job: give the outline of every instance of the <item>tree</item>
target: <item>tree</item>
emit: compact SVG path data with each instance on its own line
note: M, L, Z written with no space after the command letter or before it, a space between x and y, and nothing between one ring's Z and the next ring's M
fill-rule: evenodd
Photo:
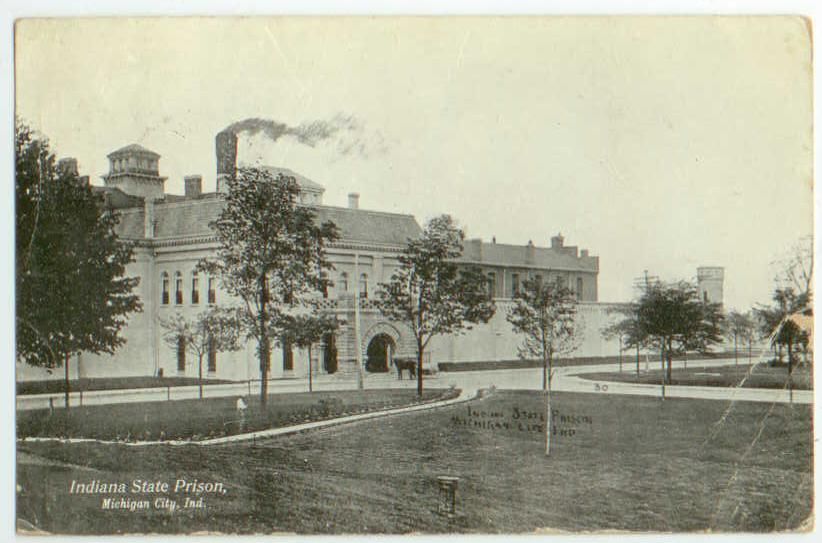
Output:
M612 323L602 329L601 333L605 339L620 338L621 348L628 349L636 349L636 375L639 376L640 372L640 366L639 349L646 346L647 337L639 326L636 316L637 311L636 304L625 304L609 309L609 313L617 313L623 315L623 319Z
M221 285L232 295L242 300L246 312L241 321L247 336L256 339L261 378L261 402L266 404L272 342L283 341L285 316L299 312L309 300L327 287L326 271L332 268L325 255L325 246L338 238L337 227L329 221L318 225L315 209L298 203L300 188L294 178L278 174L276 178L267 170L241 167L236 175L227 179L226 205L213 225L220 246L216 258L203 260L198 267L220 278Z
M313 374L312 349L313 345L321 341L327 334L335 332L341 324L334 314L326 313L318 314L305 314L288 317L289 322L284 324L285 334L291 344L308 351L308 360L309 392L313 391Z
M462 254L464 233L449 215L442 215L428 222L420 238L409 240L399 259L399 266L387 284L380 285L377 294L377 304L382 314L391 320L408 324L415 338L417 350L417 392L420 397L423 391L423 377L422 368L424 352L431 339L437 335L456 334L470 328L472 324L489 322L496 310L484 276L478 268L471 266L460 266L454 261Z
M579 339L576 318L577 302L573 292L561 285L551 282L542 282L540 277L524 280L522 287L514 296L514 303L509 309L506 317L515 332L524 336L519 352L521 358L538 358L542 361L543 371L542 388L545 393L546 405L546 422L545 426L546 448L546 455L550 454L551 410L551 401L550 397L553 372L553 360L555 355L572 351L576 346L575 340Z
M239 349L239 335L240 327L238 315L235 310L212 307L202 312L192 319L188 319L178 313L169 318L160 320L161 327L165 330L163 339L173 350L181 347L192 350L198 359L198 372L199 398L203 399L203 359L207 354L214 356L220 352L235 351Z
M806 236L801 238L788 249L786 256L771 263L777 267L775 279L776 291L791 291L795 297L793 301L798 310L811 307L813 272L813 236Z
M762 336L769 339L772 346L776 346L778 350L777 357L781 364L781 348L785 347L788 352L788 374L792 374L795 347L805 347L808 342L808 336L789 316L796 314L812 315L812 310L809 305L810 293L796 293L792 287L776 288L773 297L773 306L760 306L754 310L760 322L760 332Z
M806 348L808 343L808 336L789 316L796 314L812 317L813 239L810 235L799 239L788 251L788 255L772 263L778 268L775 277L775 289L772 299L774 303L770 306L759 306L754 311L759 321L761 335L770 339L771 345L777 349L777 358L781 364L783 347L788 349L788 370L790 376L793 366L793 353L795 347Z
M723 319L720 304L706 302L701 299L695 286L683 281L672 283L651 283L644 291L639 300L631 305L631 312L628 318L636 321L631 326L635 326L639 336L644 338L646 344L658 348L665 369L663 383L670 383L672 378L672 360L674 355L689 350L703 351L721 340L721 324Z
M18 121L15 134L16 244L16 335L17 356L31 365L53 368L63 365L65 372L65 401L68 409L70 392L69 361L72 354L84 352L113 354L126 340L119 335L128 314L142 309L142 305L133 290L138 284L138 278L125 277L126 265L133 260L132 246L120 240L114 231L119 218L110 210L104 208L102 200L96 197L91 187L68 168L57 168L47 141L38 137L24 124Z
M741 313L736 311L729 312L724 321L723 332L726 338L733 341L734 345L734 354L735 364L738 364L738 343L740 340L747 343L750 351L751 345L756 327L753 319L749 313Z

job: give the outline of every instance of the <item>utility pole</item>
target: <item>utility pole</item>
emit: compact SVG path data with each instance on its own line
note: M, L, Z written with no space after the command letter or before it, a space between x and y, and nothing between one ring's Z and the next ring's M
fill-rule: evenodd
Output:
M623 365L623 345L622 336L620 333L619 338L619 372L622 373Z

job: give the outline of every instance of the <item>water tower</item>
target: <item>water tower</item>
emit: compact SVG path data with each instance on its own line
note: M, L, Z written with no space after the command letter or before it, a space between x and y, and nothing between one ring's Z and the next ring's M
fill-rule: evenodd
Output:
M705 266L697 268L697 282L699 294L702 300L712 303L723 303L724 267L711 267Z

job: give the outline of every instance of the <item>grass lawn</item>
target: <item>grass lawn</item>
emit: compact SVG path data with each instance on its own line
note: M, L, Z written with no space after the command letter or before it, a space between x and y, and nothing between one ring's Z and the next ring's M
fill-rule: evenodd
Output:
M539 530L730 531L767 531L797 528L812 512L812 442L811 407L730 402L563 393L554 394L557 432L551 457L545 457L539 419L543 397L534 391L499 392L481 400L436 410L357 423L265 442L212 446L166 446L129 447L125 445L18 443L18 515L47 530L64 533L120 533L213 531L227 533L355 533L530 532ZM171 514L153 508L155 495L130 494L126 497L150 500L152 509L132 512L101 510L102 495L68 495L71 483L94 480L129 483L134 479L224 482L227 494L203 494L207 509L183 509ZM453 520L436 513L437 475L458 475L457 516ZM170 492L165 495L182 504L188 495Z
M70 380L70 388L71 392L102 390L111 390L161 387L194 386L198 384L199 380L193 377L177 377L136 376L132 377L108 378L83 378ZM55 380L16 382L16 391L17 395L55 393L65 393L65 381L61 379ZM214 384L229 383L233 381L218 379L209 379L203 378L203 384Z
M672 375L672 385L732 387L737 386L741 381L744 388L757 388L780 389L787 388L787 382L788 374L786 366L771 367L766 364L750 365L740 363L738 367L731 366L713 367L704 368L692 367L686 369L674 368ZM580 377L593 380L625 382L645 384L660 384L662 371L658 369L640 373L638 377L632 367L625 366L623 373L599 373L581 374ZM793 368L793 389L798 390L812 390L812 369L806 365Z
M62 408L51 413L48 409L19 411L17 415L17 437L77 437L124 441L180 439L198 440L291 425L308 421L332 418L348 413L358 413L418 402L416 390L406 389L389 390L377 390L276 394L269 396L268 404L264 407L256 396L248 400L246 412L242 415L235 409L238 396L161 402L128 403L99 406L72 407L68 412ZM456 395L458 391L431 389L424 392L423 400Z

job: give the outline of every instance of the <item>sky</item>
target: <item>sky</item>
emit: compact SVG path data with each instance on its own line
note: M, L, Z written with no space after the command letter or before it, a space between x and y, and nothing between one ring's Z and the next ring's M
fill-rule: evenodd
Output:
M239 161L288 167L326 186L325 204L345 206L348 192L359 192L361 208L413 214L421 222L440 213L451 213L471 236L504 243L545 245L560 231L567 242L600 256L599 300L609 302L631 300L633 280L646 270L664 280L693 279L698 266L724 266L726 307L744 310L771 297L774 265L799 238L813 233L812 88L810 35L804 20L793 17L663 17L417 18L90 19L22 21L16 28L16 114L47 137L58 156L76 156L82 172L99 185L108 169L106 153L135 142L159 153L167 192L183 193L183 175L202 174L206 191L215 188L214 135L225 127L248 118L270 119L288 128L275 142L262 132L241 134Z

